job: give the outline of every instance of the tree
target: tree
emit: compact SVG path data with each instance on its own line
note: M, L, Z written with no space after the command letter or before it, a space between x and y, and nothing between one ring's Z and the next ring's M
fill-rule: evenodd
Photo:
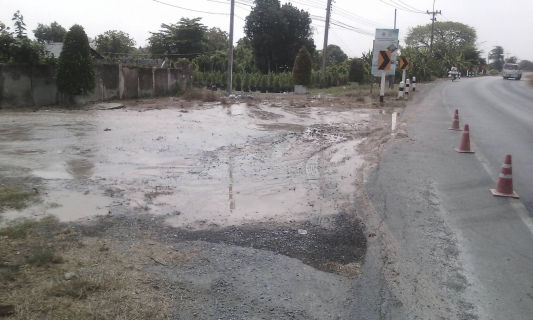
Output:
M348 77L349 81L354 82L362 83L367 73L364 67L364 63L362 59L359 59L355 58L357 59L351 59L348 73Z
M116 56L127 55L135 49L136 42L131 38L128 33L125 33L121 31L113 30L109 30L97 36L94 41L96 46L96 50L105 56Z
M522 60L519 64L520 68L526 71L533 71L533 62L532 62L528 60Z
M33 41L27 38L25 31L25 24L23 20L23 17L18 10L14 15L12 21L14 21L15 29L15 33L8 31L11 29L1 22L0 23L0 62L8 62L19 63L36 64L45 61L48 56L44 47L36 41Z
M95 87L95 73L91 55L87 36L82 26L78 25L73 25L65 35L63 49L58 61L57 74L57 81L58 91L67 95L72 99L74 95L82 95L93 91Z
M434 22L434 33L433 50L448 50L459 51L468 45L473 45L477 40L477 34L474 28L464 24L456 22L449 21L447 22ZM432 29L432 23L426 25L414 27L409 30L405 41L407 46L418 47L424 46L425 47L430 48Z
M14 15L12 19L12 21L16 21L14 22L15 26L15 30L16 38L21 39L25 37L26 37L26 30L25 26L26 26L23 20L23 16L20 13L20 11L17 11Z
M223 31L219 28L214 27L206 31L205 36L207 44L207 51L212 52L220 50L228 50L229 42L229 37L227 32Z
M159 32L151 33L149 40L148 38L150 52L156 57L162 55L173 55L187 58L190 60L207 51L206 27L199 22L202 18L189 19L185 18L181 18L177 24L162 24Z
M310 54L304 46L302 46L296 57L294 64L292 77L294 84L306 86L310 84L311 80L312 68L312 58Z
M499 71L501 71L503 67L504 59L504 51L503 47L499 46L495 46L494 49L491 50L489 54L489 60L490 60L494 61L491 64L491 69L495 69Z
M234 64L233 69L239 72L253 72L255 67L255 60L250 40L245 37L238 40L237 45L234 50L234 61L233 59Z
M510 63L515 64L517 63L518 59L516 56L512 56L506 59L505 60L506 63Z
M327 52L326 65L328 66L332 64L339 64L347 60L348 58L347 54L338 46L333 44L327 45ZM321 70L322 66L322 50L316 50L313 55L313 70Z
M326 63L329 64L336 63L340 64L341 63L348 59L347 55L340 47L336 45L331 44L327 46L327 54Z
M8 27L2 22L0 22L0 62L8 62L11 58L11 49L10 51L11 46L15 41L14 37L12 32L10 32L10 27Z
M67 31L60 25L54 21L49 26L41 23L38 23L37 29L33 30L35 36L37 40L48 43L53 42L63 42L64 37Z
M250 13L246 18L244 30L247 37L250 41L255 59L256 66L264 73L286 69L292 69L295 57L300 47L305 46L312 52L316 49L312 37L311 19L308 12L296 8L289 3L281 6L279 0L255 0L255 5Z

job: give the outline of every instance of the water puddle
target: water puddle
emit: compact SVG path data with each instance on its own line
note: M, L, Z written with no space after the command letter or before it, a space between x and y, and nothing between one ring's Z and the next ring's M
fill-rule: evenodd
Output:
M30 206L20 211L14 210L10 210L2 213L4 220L8 221L20 218L34 218L38 219L50 215L56 216L61 221L73 221L88 218L99 215L104 215L108 213L108 206L112 203L112 199L108 197L100 195L87 193L88 194L66 190L59 190L57 191L51 191L47 194L43 195L40 203Z
M16 167L43 179L48 195L43 195L43 203L20 212L8 212L6 216L55 214L62 220L74 220L107 213L112 199L102 195L106 189L122 190L120 196L130 212L140 209L155 214L165 215L169 224L180 227L202 228L211 225L236 225L256 221L284 221L309 220L316 216L338 214L354 192L354 172L363 161L355 154L355 148L360 141L352 137L369 123L371 112L348 110L339 111L311 107L298 109L267 105L251 106L242 103L233 105L208 105L184 111L180 109L144 110L125 109L108 111L52 112L42 113L4 113L0 119L0 127L24 121L26 131L10 129L8 141L0 139L0 165ZM85 195L88 184L96 188Z
M295 132L300 133L304 132L307 128L307 126L300 125L296 124L284 123L273 123L271 124L257 124L258 127L265 131L280 131Z

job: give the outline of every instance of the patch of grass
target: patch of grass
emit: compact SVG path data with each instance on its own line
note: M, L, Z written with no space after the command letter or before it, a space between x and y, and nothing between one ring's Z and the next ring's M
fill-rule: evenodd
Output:
M12 239L25 239L33 232L35 228L39 226L52 225L58 222L57 218L49 216L39 220L33 220L25 218L17 219L12 221L8 223L7 227L0 229L0 236L7 236Z
M0 269L0 279L4 280L5 281L9 281L11 282L16 280L18 276L19 270L11 267L8 268L4 268Z
M178 263L188 257L175 252L169 253L164 244L143 241L126 252L117 251L109 239L90 239L82 247L67 238L56 244L57 250L63 256L70 258L62 264L49 264L44 269L28 263L23 266L24 272L8 274L10 281L0 281L0 295L3 304L16 306L15 312L10 319L169 319L170 298L155 288L164 286L142 271L144 265L154 263L151 258L166 264ZM7 261L13 261L19 257L11 247ZM9 246L9 241L0 238L0 252ZM77 277L65 280L64 275L67 271L76 273ZM100 251L104 243L111 243L105 252ZM31 243L30 238L19 244L24 247Z
M40 267L51 264L59 264L64 262L64 259L59 255L53 251L51 250L39 250L35 252L28 258L28 263L29 263L38 267Z
M202 101L205 102L213 102L218 101L218 98L214 91L204 91L203 94Z
M82 299L86 299L90 294L102 289L102 286L92 279L75 278L70 280L65 280L55 281L51 287L49 288L48 293L56 297L69 297L80 300Z
M35 195L30 192L24 191L18 188L12 187L0 187L0 213L7 208L11 208L19 210L25 207L26 203Z
M203 96L202 90L187 90L181 97L187 101L189 101L202 100Z
M186 91L181 97L187 101L193 101L212 102L219 101L219 98L216 93L210 90L195 90L191 89L191 90Z

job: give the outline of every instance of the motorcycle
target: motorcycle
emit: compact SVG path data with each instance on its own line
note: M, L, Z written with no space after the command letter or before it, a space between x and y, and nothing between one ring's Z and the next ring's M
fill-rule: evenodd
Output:
M450 77L452 81L454 81L459 78L460 80L460 75L458 71L454 70L450 70L448 73L449 75L449 79Z

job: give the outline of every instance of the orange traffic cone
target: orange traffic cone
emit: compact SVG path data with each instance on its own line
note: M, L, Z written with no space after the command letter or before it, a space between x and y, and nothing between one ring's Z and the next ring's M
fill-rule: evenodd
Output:
M461 140L461 144L459 149L455 148L456 151L460 153L474 153L474 152L470 150L470 145L469 130L469 126L467 123L464 127L464 128Z
M460 127L459 122L458 110L456 108L454 116L452 123L452 126L448 129L450 130L461 131Z
M513 191L512 172L512 166L511 155L507 154L503 163L500 175L498 180L496 189L490 189L491 193L495 196L518 198L520 197Z

